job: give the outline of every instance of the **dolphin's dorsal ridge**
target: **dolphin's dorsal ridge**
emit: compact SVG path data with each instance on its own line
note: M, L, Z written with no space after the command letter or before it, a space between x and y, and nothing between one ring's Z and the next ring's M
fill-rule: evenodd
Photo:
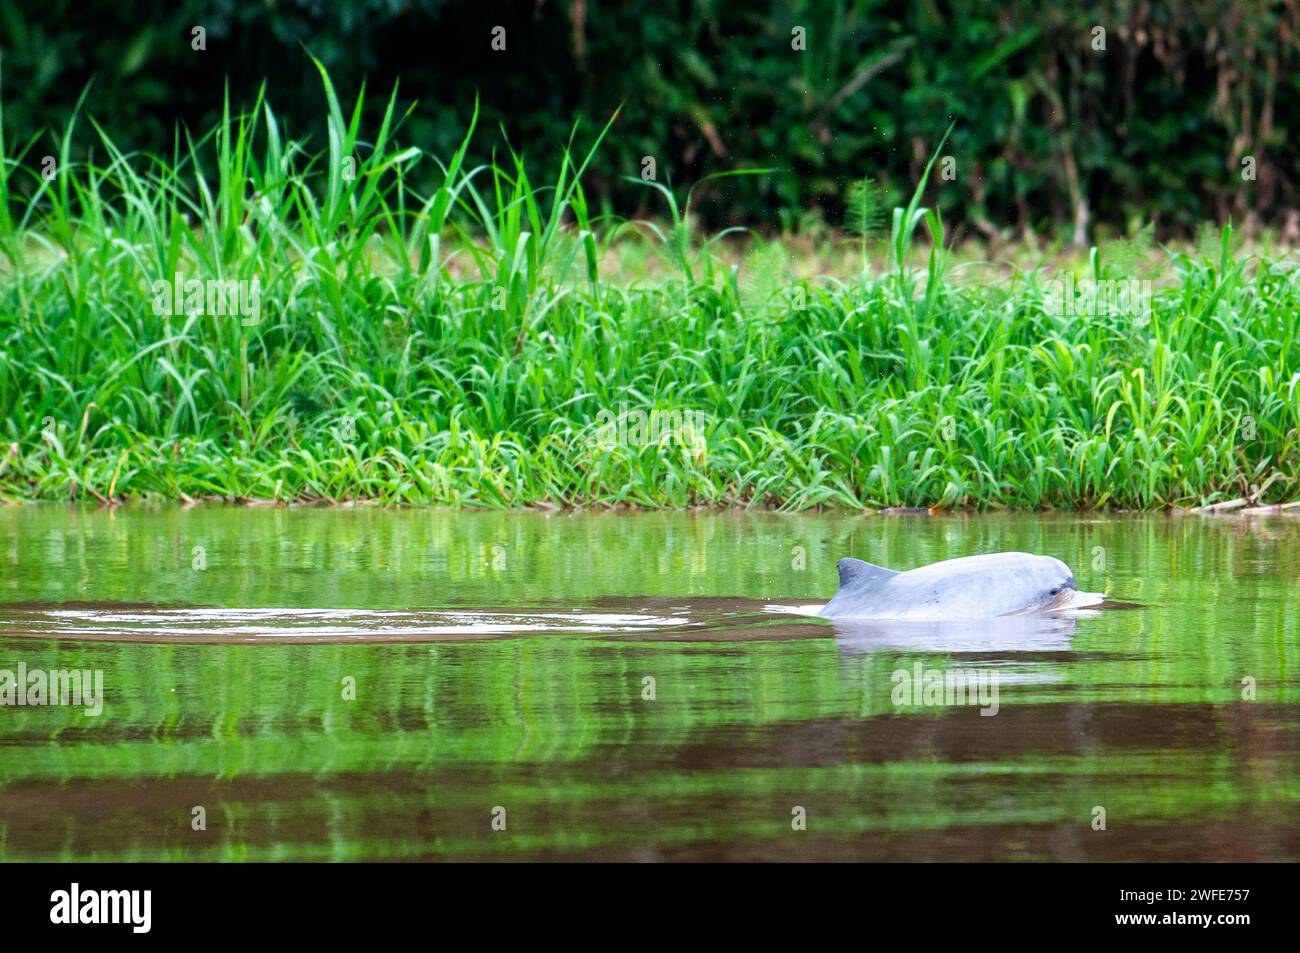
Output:
M847 557L838 561L839 580L841 588L851 585L860 587L865 584L882 582L898 574L898 572L851 557Z

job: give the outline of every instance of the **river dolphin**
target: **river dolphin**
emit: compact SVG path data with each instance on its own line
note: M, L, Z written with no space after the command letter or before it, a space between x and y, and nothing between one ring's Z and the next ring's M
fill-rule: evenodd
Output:
M1070 568L1053 557L1014 552L956 558L905 571L895 571L852 558L841 559L838 563L840 586L835 596L818 614L834 619L953 620L986 619L1002 616L1075 609L1096 605L1105 600L1102 594L1078 591Z

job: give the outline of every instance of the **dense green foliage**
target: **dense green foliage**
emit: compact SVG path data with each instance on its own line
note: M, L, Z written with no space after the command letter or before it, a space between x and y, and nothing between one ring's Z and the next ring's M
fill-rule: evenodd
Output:
M651 182L666 227L590 219L580 174L600 164L600 132L580 133L583 149L564 153L555 182L535 187L518 156L487 168L464 164L473 127L427 196L409 187L409 170L432 163L420 149L399 144L392 100L370 147L362 144L359 110L344 112L327 77L328 149L316 156L282 134L269 105L226 116L212 134L166 158L125 155L101 132L98 162L75 162L67 129L54 176L7 156L0 186L0 421L9 451L0 464L3 492L19 497L228 495L244 498L352 498L494 506L553 504L971 505L1159 507L1257 488L1267 498L1295 496L1300 405L1296 272L1281 261L1238 257L1230 237L1198 253L1167 252L1150 314L1054 314L1050 274L999 271L972 281L952 273L940 217L920 204L933 170L927 167L907 207L893 210L888 240L863 245L865 267L858 275L791 280L783 246L757 244L737 270L692 225L691 198ZM173 308L159 293L183 280L259 284L260 308L250 321L180 295ZM603 273L611 247L637 239L658 248L669 274L642 284ZM1142 250L1131 243L1094 252L1081 278L1127 281L1142 273ZM693 415L659 432L611 430L610 415L657 411Z
M444 0L242 3L193 0L88 6L71 0L0 5L8 136L14 143L38 136L35 155L50 152L83 86L92 79L87 111L131 148L167 150L176 118L204 130L218 119L227 83L236 102L251 102L264 77L291 135L319 134L320 91L303 46L316 54L347 89L368 76L374 89L402 81L400 108L417 101L408 139L438 156L449 154L478 92L487 129L505 123L515 143L546 163L555 158L575 116L597 124L624 106L589 184L594 206L630 214L646 196L621 180L654 156L660 181L690 183L715 170L775 165L779 175L723 182L699 208L713 224L791 225L811 209L839 224L846 183L866 174L883 183L890 201L904 201L939 136L952 119L956 180L945 184L941 205L960 236L1035 232L1064 238L1103 222L1115 233L1154 219L1163 235L1189 233L1203 220L1243 220L1257 211L1266 224L1285 225L1284 209L1296 207L1300 107L1297 0L1169 2L1117 0L1068 8L1033 0L920 4L904 0L687 4L566 2L449 4ZM505 27L506 49L491 49L492 27ZM1258 180L1242 180L1245 157L1255 159ZM193 50L195 26L204 27L206 49ZM1096 27L1105 29L1105 51L1094 49ZM807 48L795 51L797 27ZM488 158L486 140L473 158Z

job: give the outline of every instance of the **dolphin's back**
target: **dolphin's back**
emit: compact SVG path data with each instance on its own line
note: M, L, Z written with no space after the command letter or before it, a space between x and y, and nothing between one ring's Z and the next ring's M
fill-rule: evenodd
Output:
M1005 615L1040 607L1055 581L1068 579L1074 585L1067 566L1050 557L1014 552L955 558L901 573L848 557L839 562L840 587L832 601L821 611L822 616L849 618L899 618L956 619Z
M900 574L899 572L871 564L862 560L848 557L842 559L837 563L840 587L852 586L865 589L877 586Z

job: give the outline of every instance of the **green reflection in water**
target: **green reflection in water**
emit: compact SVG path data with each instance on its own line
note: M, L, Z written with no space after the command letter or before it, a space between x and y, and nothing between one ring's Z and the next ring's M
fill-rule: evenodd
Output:
M819 515L672 514L561 516L370 510L72 510L54 506L0 510L0 593L5 603L96 601L237 607L428 608L629 607L640 597L669 597L709 624L689 634L552 634L415 644L167 644L18 639L0 609L0 668L103 669L107 697L102 717L63 707L0 708L0 859L336 859L501 857L1294 859L1300 856L1300 681L1296 677L1298 591L1288 567L1300 565L1300 522L997 516L924 519ZM763 626L768 641L720 634L724 612L709 597L813 603L834 589L834 560L847 553L901 568L968 553L1015 549L1054 554L1070 563L1081 586L1147 606L1083 620L1060 650L854 648L827 626ZM1000 672L1000 712L986 719L973 708L894 706L891 673L920 663L929 668L979 667ZM193 806L207 809L207 831L190 829ZM795 806L807 810L807 831L790 829ZM490 829L495 806L506 808L507 830ZM1256 680L1257 700L1242 700L1242 678ZM1097 806L1106 809L1107 831L1090 828ZM347 676L356 679L356 701L341 697ZM655 699L642 698L644 677L655 678ZM207 569L190 568L201 546Z

